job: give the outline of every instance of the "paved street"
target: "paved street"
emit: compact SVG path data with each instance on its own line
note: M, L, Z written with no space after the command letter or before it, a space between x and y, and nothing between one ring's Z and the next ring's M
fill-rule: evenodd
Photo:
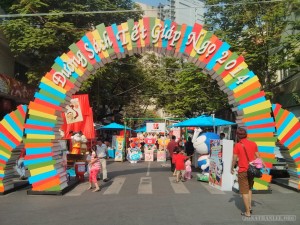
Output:
M194 179L183 183L175 183L169 168L169 163L151 162L143 162L135 164L116 162L111 160L108 164L109 177L113 178L108 183L101 183L102 187L101 192L95 193L86 190L88 186L87 182L80 184L63 196L51 196L27 195L27 189L20 190L0 197L0 225L8 224L21 225L45 225L49 224L66 225L100 224L107 225L192 225L219 224L299 224L300 216L300 198L298 193L272 184L272 194L254 194L254 215L273 215L277 218L268 217L263 220L276 220L297 219L293 222L281 221L274 222L268 221L253 221L255 219L262 219L262 217L253 217L252 221L244 221L240 214L243 208L240 196L233 192L226 192L220 191ZM291 215L294 217L278 217L278 215Z

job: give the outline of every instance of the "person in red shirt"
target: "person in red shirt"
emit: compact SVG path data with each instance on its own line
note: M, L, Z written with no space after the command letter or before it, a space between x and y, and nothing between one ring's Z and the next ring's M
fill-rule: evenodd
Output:
M176 175L176 182L179 182L180 179L180 177L182 182L185 182L185 177L184 179L185 171L185 159L186 161L189 157L185 155L185 152L183 147L179 147L179 152L176 157L175 163Z
M174 166L173 176L177 176L176 169L175 168L176 158L179 152L180 152L179 147L180 146L176 146L174 149L173 154L171 159L172 163Z
M171 141L168 143L167 148L168 151L170 156L171 167L171 171L174 172L175 168L175 164L174 164L172 159L173 155L173 154L175 147L178 147L178 143L176 141L176 136L174 135L172 135Z
M237 128L237 135L239 142L235 144L233 152L233 158L232 162L231 173L234 174L234 168L238 158L238 176L239 190L242 195L243 203L244 201L245 211L242 215L250 218L252 211L251 207L252 195L252 190L254 182L253 177L249 177L247 174L249 163L259 157L258 148L256 143L247 139L247 131L243 128ZM248 162L247 155L249 159ZM264 162L263 165L265 167Z

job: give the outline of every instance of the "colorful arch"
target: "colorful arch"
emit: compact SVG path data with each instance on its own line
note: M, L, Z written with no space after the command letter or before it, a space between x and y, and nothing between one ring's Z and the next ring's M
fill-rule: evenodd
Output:
M14 163L16 162L10 163L10 161L15 161L19 155L12 156L13 151L21 144L23 138L23 134L25 119L27 111L27 106L23 105L19 105L16 110L6 115L0 123L0 192L4 192L9 190L9 189L13 188L11 184L12 180L12 176L13 170L12 166L16 164Z
M286 110L282 109L282 106L279 104L273 104L272 107L274 116L276 123L277 133L277 137L280 143L289 150L290 155L295 163L297 176L300 178L300 123L299 121L294 114ZM298 188L300 191L300 181L298 181Z
M29 169L31 175L29 179L33 191L59 191L66 187L65 172L62 168L58 141L59 135L58 131L63 122L61 116L65 106L70 102L71 96L79 90L81 83L100 67L101 67L117 58L122 58L126 56L147 51L154 51L161 54L165 54L180 58L185 58L199 67L217 81L222 91L228 95L229 102L238 116L236 121L238 125L242 125L248 127L249 137L258 144L259 151L268 168L275 162L274 149L276 141L274 137L275 127L274 121L271 115L272 109L270 101L266 100L264 91L261 90L261 85L257 76L249 69L242 56L230 51L230 45L220 40L211 32L204 30L202 25L195 23L193 27L185 24L180 25L170 20L162 21L156 18L145 17L137 21L131 19L119 25L113 24L107 27L103 24L98 25L95 30L87 33L77 42L69 46L70 51L56 58L51 70L41 79L39 90L35 94L35 98L29 105L28 118L26 122L25 133L26 137L24 141L27 155L25 162ZM271 175L265 174L262 178L255 180L254 188L258 190L267 190Z

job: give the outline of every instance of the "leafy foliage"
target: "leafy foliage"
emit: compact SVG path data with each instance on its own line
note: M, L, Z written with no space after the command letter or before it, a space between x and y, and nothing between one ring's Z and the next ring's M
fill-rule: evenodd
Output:
M136 13L91 14L74 14L54 15L11 18L3 21L0 27L9 41L9 45L13 53L16 57L20 55L25 55L28 61L29 69L27 75L30 83L36 84L40 79L50 68L55 58L63 53L68 51L67 47L74 42L76 42L89 30L103 22L106 26L112 23L118 23L126 21L129 18L137 19L140 15ZM129 9L133 9L134 5L131 0L82 0L78 1L56 0L20 0L12 1L10 0L0 1L0 7L10 14L27 14L52 13L63 13L84 11L84 12L112 10Z
M208 28L214 31L218 37L231 44L232 50L243 55L249 67L259 78L266 91L271 90L275 83L277 70L286 68L295 67L299 58L299 34L296 39L291 32L282 40L282 34L289 23L288 19L291 13L296 12L299 7L299 2L292 0L288 0L280 2L265 2L260 1L256 4L252 2L229 0L206 0L206 5L219 5L214 7L210 7L208 11L205 15L206 24L209 24Z
M153 54L147 54L145 61L154 66L145 67L145 72L147 71L152 74L155 78L152 82L157 88L150 91L158 91L151 94L156 100L156 105L163 108L169 114L180 117L191 117L204 112L208 113L227 106L225 96L219 89L216 83L212 82L211 78L201 72L199 68L192 64L183 62L183 60L179 60L175 58L167 57L158 57Z

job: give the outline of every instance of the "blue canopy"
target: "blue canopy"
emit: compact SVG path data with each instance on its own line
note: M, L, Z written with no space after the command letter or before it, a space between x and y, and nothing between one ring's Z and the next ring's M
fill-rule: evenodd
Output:
M141 132L146 132L146 126L143 126L139 128L134 131L138 133Z
M174 127L211 127L220 126L231 125L235 125L235 123L221 119L217 118L213 118L212 116L206 115L202 115L200 116L195 118L191 118L187 120L180 122L174 125Z
M114 122L112 123L111 123L107 125L103 126L97 130L101 129L99 130L124 130L125 128L125 126ZM130 128L126 126L126 130L131 130Z

